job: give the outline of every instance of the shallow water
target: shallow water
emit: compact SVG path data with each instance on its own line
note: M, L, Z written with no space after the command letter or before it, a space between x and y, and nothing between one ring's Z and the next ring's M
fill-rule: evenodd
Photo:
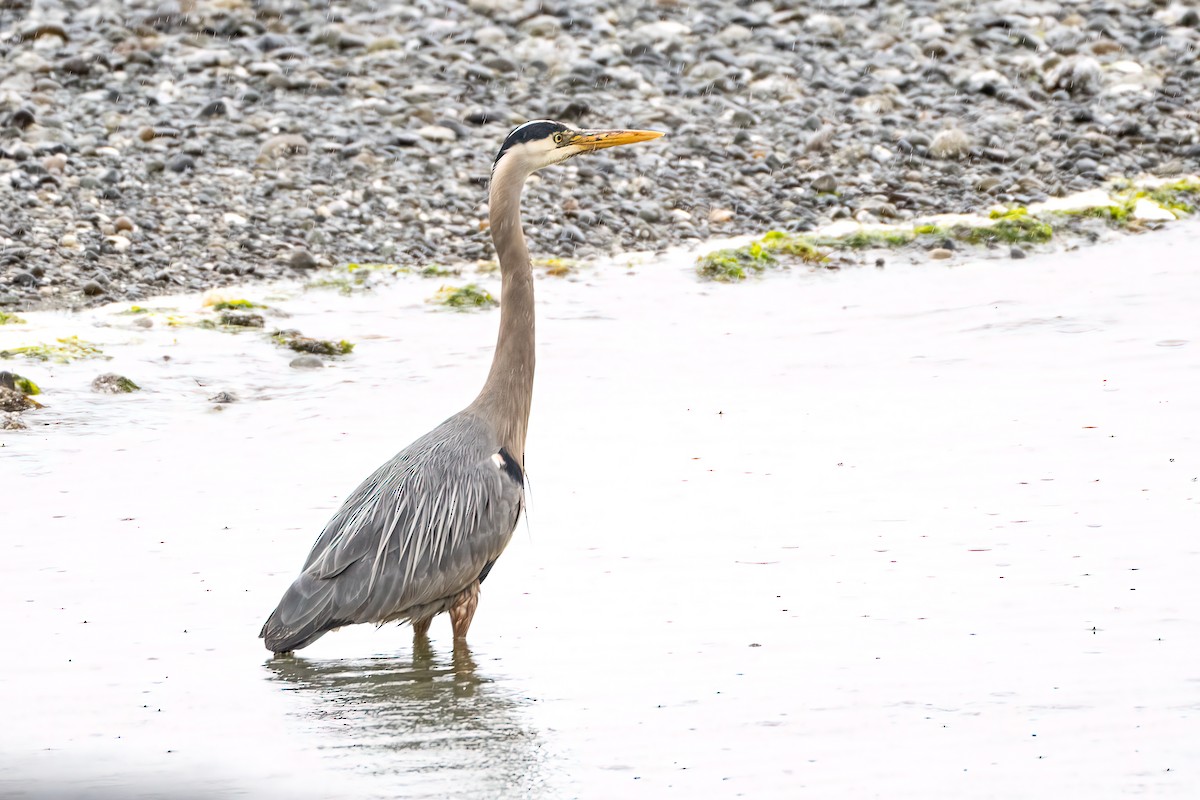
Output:
M431 648L414 653L409 629L357 627L328 635L295 659L270 660L255 635L335 506L377 463L470 400L485 374L498 315L438 313L423 302L438 284L407 277L355 296L285 287L244 291L292 314L277 325L359 343L353 355L319 371L299 371L262 335L158 326L145 331L109 311L29 314L29 327L0 331L0 344L74 333L104 346L112 361L16 366L48 391L27 432L0 434L5 510L0 595L5 611L0 796L493 797L875 797L902 798L1196 796L1200 789L1200 537L1200 274L1194 267L1200 228L1182 222L1163 232L1071 253L1012 261L781 274L739 287L697 284L683 259L650 260L539 280L539 371L529 443L530 513L485 587L468 653L453 653L446 619L435 623ZM123 372L145 388L132 396L96 396L87 385L101 371ZM218 409L206 399L225 389L241 400ZM161 302L196 311L198 297Z

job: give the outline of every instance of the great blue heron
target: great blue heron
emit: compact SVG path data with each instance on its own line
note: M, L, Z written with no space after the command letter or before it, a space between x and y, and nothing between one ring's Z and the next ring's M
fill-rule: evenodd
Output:
M479 588L510 539L524 502L524 449L532 391L535 356L533 279L530 258L521 227L519 202L525 181L533 172L582 153L658 138L662 133L642 130L577 130L558 122L536 119L509 132L493 164L489 200L491 234L498 256L502 279L499 334L491 368L481 392L472 403L384 463L353 492L323 529L302 569L260 631L268 649L279 654L307 646L328 631L349 624L411 620L415 638L424 638L435 615L449 610L455 642L464 641L478 603Z

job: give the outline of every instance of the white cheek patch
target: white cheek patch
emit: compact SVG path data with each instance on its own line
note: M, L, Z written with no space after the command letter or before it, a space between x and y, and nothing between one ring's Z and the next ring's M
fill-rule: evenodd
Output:
M506 464L505 459L498 453L494 453L491 457L492 462L495 464L498 469L504 469Z

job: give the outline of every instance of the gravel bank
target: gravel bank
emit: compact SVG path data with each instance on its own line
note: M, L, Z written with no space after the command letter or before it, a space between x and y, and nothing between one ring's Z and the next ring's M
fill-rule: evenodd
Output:
M800 232L841 218L888 222L930 213L979 211L997 203L1031 203L1135 175L1194 173L1200 160L1197 105L1200 12L1183 3L1097 0L958 2L831 0L821 3L585 0L432 2L281 0L0 0L0 308L97 303L293 274L348 262L451 263L491 258L483 193L494 151L507 128L528 118L550 117L585 126L655 127L671 134L660 143L574 161L546 174L525 200L531 248L540 255L585 257L778 228Z

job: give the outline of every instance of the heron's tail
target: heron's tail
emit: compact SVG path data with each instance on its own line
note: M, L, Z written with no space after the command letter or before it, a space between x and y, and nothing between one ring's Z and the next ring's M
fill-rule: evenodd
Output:
M325 580L303 573L286 591L278 606L272 613L261 629L259 636L264 639L266 648L275 653L290 652L307 646L329 631L350 623L351 621L337 618L334 597L333 581Z

